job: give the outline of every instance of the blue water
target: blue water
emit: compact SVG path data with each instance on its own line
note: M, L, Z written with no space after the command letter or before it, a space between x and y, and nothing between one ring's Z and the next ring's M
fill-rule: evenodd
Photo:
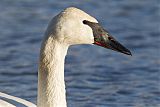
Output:
M0 3L0 91L31 101L36 103L37 89L37 72L39 51L44 32L49 21L52 17L65 8L69 6L77 6L98 19L103 26L116 38L123 44L132 51L133 56L128 56L96 46L85 45L73 46L69 49L68 55L66 59L65 74L68 107L73 107L160 107L160 6L160 0L85 0L34 0L1 0ZM18 106L22 107L22 105Z

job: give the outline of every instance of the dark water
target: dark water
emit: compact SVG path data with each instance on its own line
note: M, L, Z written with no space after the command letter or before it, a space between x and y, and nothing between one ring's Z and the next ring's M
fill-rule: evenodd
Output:
M67 91L67 101L69 107L160 107L160 42L160 4L159 0L91 0L49 0L48 1L42 0L28 0L24 1L20 0L1 0L0 3L0 91L29 100L36 103L37 89L37 72L39 49L43 34L50 19L63 9L69 6L76 6L86 11L97 18L101 23L111 34L132 51L133 55L132 57L101 48L97 46L84 45L72 46L69 51L66 59L65 76Z

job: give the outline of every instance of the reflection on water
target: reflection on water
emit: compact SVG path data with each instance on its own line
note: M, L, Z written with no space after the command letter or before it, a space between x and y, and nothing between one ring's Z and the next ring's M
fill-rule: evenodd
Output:
M97 18L106 29L116 38L131 50L134 55L131 57L95 46L86 45L72 46L69 51L66 59L65 76L67 91L67 101L69 107L95 107L159 107L160 105L160 61L159 55L160 41L159 35L160 35L159 24L160 18L159 13L158 0L121 0L113 1L109 0L93 1L65 1L59 0L49 1L35 0L33 1L29 0L25 1L1 0L0 7L0 74L0 91L36 102L37 90L37 70L39 50L44 31L50 19L60 11L66 7L71 6L76 6L86 11Z

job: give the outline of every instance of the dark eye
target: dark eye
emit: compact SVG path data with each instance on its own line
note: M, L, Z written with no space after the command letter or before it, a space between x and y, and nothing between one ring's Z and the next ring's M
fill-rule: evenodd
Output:
M87 24L88 21L87 20L83 20L83 24Z

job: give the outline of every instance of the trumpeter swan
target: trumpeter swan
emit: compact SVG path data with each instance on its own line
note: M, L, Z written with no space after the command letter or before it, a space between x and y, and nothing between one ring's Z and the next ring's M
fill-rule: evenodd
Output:
M131 52L114 39L107 31L103 29L96 19L89 15L83 11L74 7L69 7L60 13L52 19L45 33L45 36L42 43L41 47L39 63L38 78L38 89L37 106L40 107L65 107L67 106L66 101L66 96L64 76L64 63L65 57L67 53L68 48L70 45L83 44L93 44L101 46L110 49L129 55L131 55ZM28 103L23 100L18 99L22 103ZM28 104L28 107L34 107L35 105ZM12 98L10 99L17 99L17 98L11 96ZM2 104L8 104L3 102L0 107L2 107ZM4 97L6 97L5 94Z

